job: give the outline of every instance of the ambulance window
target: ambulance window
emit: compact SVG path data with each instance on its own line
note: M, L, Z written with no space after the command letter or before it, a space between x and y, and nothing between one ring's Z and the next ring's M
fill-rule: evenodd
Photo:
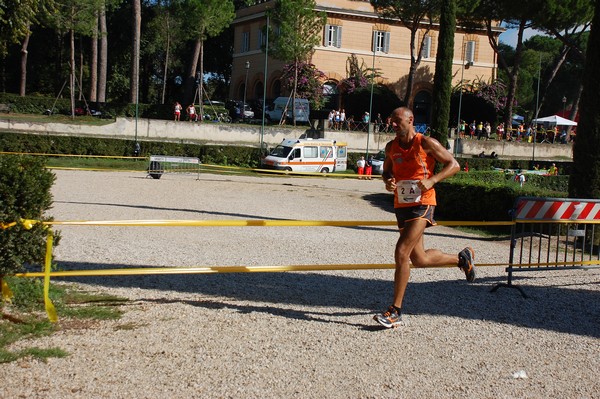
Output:
M304 157L307 158L317 158L319 155L319 148L316 146L308 146L304 147Z
M328 158L332 158L333 156L333 154L332 147L320 147L320 158L324 158L322 159Z
M295 148L293 152L293 155L291 159L300 158L301 158L301 148Z
M347 154L346 153L346 147L338 147L338 158L346 158Z

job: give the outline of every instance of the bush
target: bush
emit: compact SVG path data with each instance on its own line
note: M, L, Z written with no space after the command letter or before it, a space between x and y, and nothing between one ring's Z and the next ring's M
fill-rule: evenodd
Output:
M0 276L15 273L22 270L25 263L43 263L45 254L45 241L47 234L45 226L39 223L35 224L29 229L22 223L20 219L31 219L41 221L48 221L53 220L43 214L52 206L52 198L50 190L55 180L55 175L45 168L45 162L42 158L6 155L0 155L0 223L3 227L0 231ZM8 227L12 222L17 222L14 226Z
M132 156L135 144L133 140L67 136L56 136L25 134L6 132L0 132L0 147L6 152L18 152L52 154L87 155L116 156ZM259 149L251 147L215 146L177 142L162 142L140 141L140 156L161 155L193 157L198 157L201 162L243 167L258 167L259 159Z

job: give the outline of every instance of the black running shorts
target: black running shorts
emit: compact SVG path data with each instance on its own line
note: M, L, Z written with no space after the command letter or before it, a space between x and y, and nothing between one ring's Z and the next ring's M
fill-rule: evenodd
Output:
M427 227L435 226L434 214L435 206L429 205L419 205L415 206L395 208L395 212L399 229L402 230L406 222L418 219L425 219L427 222Z

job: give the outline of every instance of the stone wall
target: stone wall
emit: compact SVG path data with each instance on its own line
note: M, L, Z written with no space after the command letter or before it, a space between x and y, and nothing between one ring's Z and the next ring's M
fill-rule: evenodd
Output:
M141 141L179 141L226 145L230 144L259 147L261 140L268 149L277 145L285 138L298 138L302 136L317 138L322 137L348 143L349 152L362 152L368 150L371 154L383 149L386 143L394 138L394 134L347 131L317 130L305 126L295 128L287 126L265 126L263 131L261 125L233 124L225 124L209 122L195 123L184 121L180 122L150 119L117 118L115 122L100 126L93 126L85 124L68 124L45 122L28 122L12 119L8 115L0 119L0 129L39 134L60 135L80 135L124 139L137 139ZM526 159L530 158L563 160L572 159L572 144L550 144L511 143L494 141L460 140L457 149L457 155L470 156L477 155L483 152L488 155L495 151L500 158L515 158ZM450 151L454 152L455 141L453 139L450 143Z

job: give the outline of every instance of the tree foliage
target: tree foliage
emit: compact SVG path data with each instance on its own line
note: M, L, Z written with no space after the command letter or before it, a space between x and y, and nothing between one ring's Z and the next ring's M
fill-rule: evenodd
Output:
M432 102L432 121L431 126L432 136L436 138L442 145L446 146L448 138L447 132L450 112L450 103L452 83L452 66L454 43L454 39L456 28L456 13L457 11L456 0L442 0L440 18L440 22L436 63L434 78L434 88Z
M0 155L0 227L0 277L4 275L13 274L23 269L24 263L42 263L45 255L45 239L47 235L46 229L42 224L23 222L22 219L41 221L47 221L52 220L44 213L52 206L52 198L50 190L55 180L54 174L46 169L43 158Z
M597 150L600 145L600 101L598 97L600 90L600 79L598 72L600 65L600 30L600 1L596 1L596 7L587 48L587 56L583 79L583 92L581 98L581 110L574 150L574 166L570 177L569 188L569 196L577 198L587 198L600 199L600 154Z
M439 17L440 7L440 0L371 0L371 4L375 10L382 18L389 19L396 19L400 21L402 25L409 29L410 33L410 67L408 75L408 83L404 98L406 105L412 97L413 84L416 71L420 64L422 57L425 39L430 30ZM421 29L421 35L420 39L416 36Z
M325 79L326 75L312 64L303 62L293 63L284 65L281 78L283 84L289 91L293 90L296 77L298 81L296 91L297 97L309 99L311 109L318 110L322 108L325 100L322 87L322 83Z
M38 17L41 15L52 15L54 12L54 0L5 0L0 3L0 55L5 56L7 52L8 48L11 44L19 43L21 39L28 35L30 31L30 25L36 23L40 22Z

